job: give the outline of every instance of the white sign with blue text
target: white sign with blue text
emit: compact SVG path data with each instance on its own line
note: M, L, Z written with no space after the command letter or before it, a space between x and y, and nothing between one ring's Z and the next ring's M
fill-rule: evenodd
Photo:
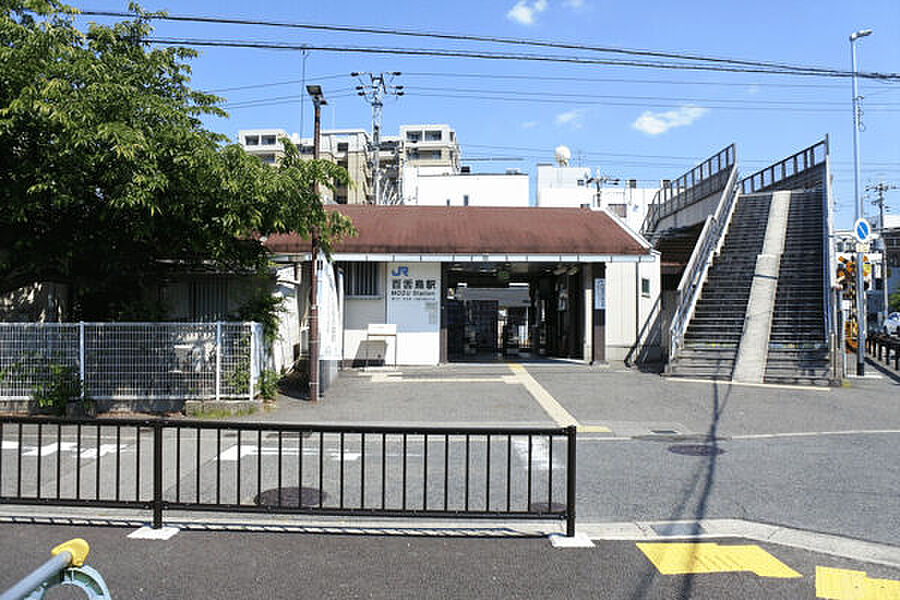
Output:
M397 364L435 364L439 363L440 329L440 304L441 272L440 263L387 263L387 322L397 324Z

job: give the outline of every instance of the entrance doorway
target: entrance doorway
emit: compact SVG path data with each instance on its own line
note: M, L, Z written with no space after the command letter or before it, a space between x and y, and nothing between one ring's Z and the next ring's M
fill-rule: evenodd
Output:
M540 357L583 358L584 314L581 265L574 264L541 263L457 263L444 266L443 325L445 329L445 356L447 361L476 361Z

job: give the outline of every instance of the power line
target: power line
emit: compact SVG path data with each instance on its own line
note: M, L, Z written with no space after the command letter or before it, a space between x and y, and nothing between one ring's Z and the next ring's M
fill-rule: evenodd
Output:
M246 25L350 33L357 33L474 42L585 51L633 56L672 59L734 66L776 69L780 72L796 72L806 74L814 73L836 75L843 77L852 76L850 72L828 68L764 61L724 58L705 55L669 52L650 50L586 45L543 40L422 31L402 29L302 23L181 15L171 15L156 13L149 13L141 15L145 19L220 24ZM133 18L136 14L120 11L82 11L83 15ZM876 76L884 74L870 73L864 75L860 73L858 76Z
M775 74L832 78L847 78L853 74L845 71L797 70L784 70L773 68L761 68L715 65L706 65L611 59L595 59L579 56L501 53L484 51L470 51L447 49L361 46L336 46L243 40L150 37L141 39L144 43L186 46L245 48L296 51L313 51L453 58L466 58L492 60L633 67L677 70ZM888 81L900 81L900 74L858 73L859 77Z

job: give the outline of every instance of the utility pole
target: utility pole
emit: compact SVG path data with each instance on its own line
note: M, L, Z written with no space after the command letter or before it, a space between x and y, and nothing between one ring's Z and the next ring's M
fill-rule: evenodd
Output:
M883 296L882 325L886 321L889 310L888 305L887 252L886 241L884 236L885 226L885 215L884 196L886 191L899 189L897 186L888 184L884 182L880 182L866 187L867 191L878 193L878 199L872 202L879 207L879 214L880 234L882 246L881 252L882 264L882 290Z
M853 144L854 152L854 196L857 220L864 218L864 209L862 197L859 191L859 174L860 170L859 151L860 111L860 97L858 91L857 72L856 41L871 34L871 29L855 31L849 38L851 51L854 130ZM856 272L857 332L857 376L865 376L866 315L865 294L863 287L863 277L864 261L862 247L858 245L856 255Z
M318 402L320 395L318 308L318 284L317 280L318 274L319 233L317 228L313 227L311 234L311 274L310 291L311 295L309 317L309 393L311 402ZM314 160L320 160L320 142L321 106L327 104L320 85L307 85L307 91L314 103ZM319 186L316 182L314 190L316 198L320 203Z
M350 75L359 79L360 85L356 86L357 94L367 100L372 105L372 155L371 164L374 190L373 199L375 204L381 204L380 175L380 136L383 101L384 95L404 96L403 87L392 84L394 77L400 76L401 72L382 72L377 74L369 72L354 72Z

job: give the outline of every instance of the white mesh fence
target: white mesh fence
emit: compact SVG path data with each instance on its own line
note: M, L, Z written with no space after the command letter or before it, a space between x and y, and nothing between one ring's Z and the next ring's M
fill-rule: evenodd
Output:
M83 382L85 396L97 399L180 399L206 398L237 399L253 397L264 358L262 327L257 323L73 323L57 324L11 323L0 324L0 399L27 399L63 371L71 372Z

